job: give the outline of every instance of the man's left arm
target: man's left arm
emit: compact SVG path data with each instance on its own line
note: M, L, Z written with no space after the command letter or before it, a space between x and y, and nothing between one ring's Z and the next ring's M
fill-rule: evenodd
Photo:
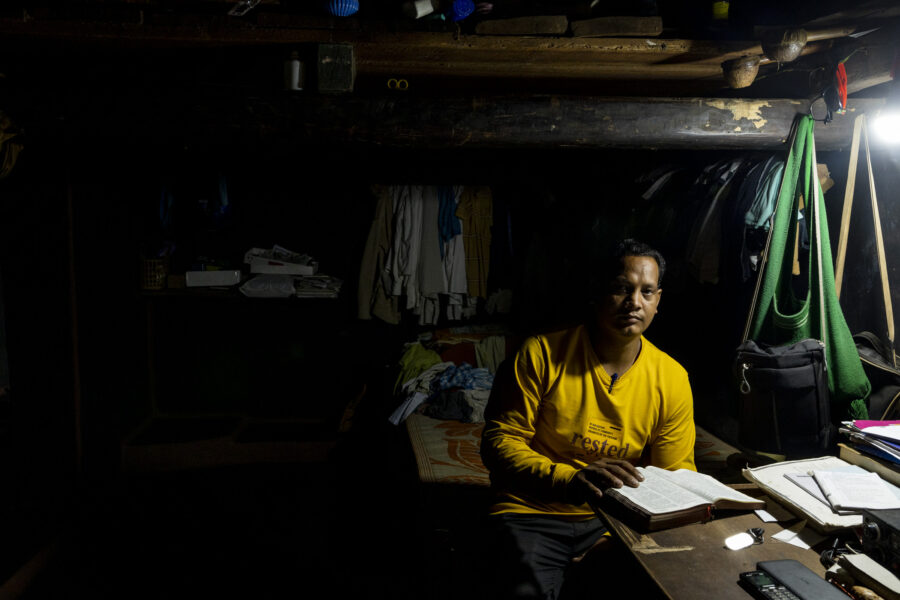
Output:
M692 393L687 373L680 367L678 374L668 380L663 393L658 424L651 441L650 464L668 470L683 469L696 470L694 459L695 431Z

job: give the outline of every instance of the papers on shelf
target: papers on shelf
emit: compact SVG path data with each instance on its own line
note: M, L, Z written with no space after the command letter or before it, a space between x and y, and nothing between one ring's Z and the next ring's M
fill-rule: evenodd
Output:
M881 422L888 424L861 426L862 421L857 421L853 424L860 429L864 434L871 435L889 441L900 443L900 422Z
M254 277L245 282L240 288L241 292L248 297L267 298L283 298L290 297L313 298L337 298L342 285L342 280L325 275L317 275L306 277L272 274L262 274Z
M900 421L884 421L858 420L844 422L839 432L848 438L850 442L858 449L893 463L900 465Z
M275 244L272 249L252 248L245 253L244 262L250 265L250 272L257 275L244 283L240 289L243 294L250 297L273 298L295 297L308 298L337 298L342 285L341 279L318 273L318 263L308 255L297 253Z
M252 248L245 253L244 262L250 265L250 273L309 276L317 274L318 264L309 255L297 253L277 245L270 249Z
M293 284L292 277L287 275L259 275L248 280L239 288L242 294L249 297L266 298L280 298L292 296L295 292Z
M310 298L316 297L325 298L337 298L342 285L342 280L326 275L316 275L307 277L294 277L295 296Z

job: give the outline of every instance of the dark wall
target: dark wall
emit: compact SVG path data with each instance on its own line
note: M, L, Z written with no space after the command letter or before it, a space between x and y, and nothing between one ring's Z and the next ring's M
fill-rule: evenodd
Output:
M41 154L34 152L21 157L14 173L0 182L0 262L9 372L9 390L0 400L0 482L5 491L0 500L2 524L7 542L0 551L0 580L5 580L13 568L29 557L48 541L70 506L76 483L76 443L74 382L69 281L68 235L65 187L59 179L42 177Z
M505 268L492 273L492 286L514 288L517 300L509 324L522 333L571 323L582 313L590 255L616 238L633 235L661 248L670 262L660 314L648 336L688 367L695 385L699 419L733 413L728 363L747 312L747 282L732 282L725 262L720 284L699 283L689 275L683 253L700 204L685 191L661 205L641 198L649 183L638 178L662 164L684 165L683 191L701 169L727 154L703 152L520 150L349 148L260 128L238 100L250 93L287 101L279 93L281 52L273 50L135 51L49 46L43 49L8 47L0 106L25 130L26 149L13 176L0 182L3 275L16 415L29 425L21 431L27 471L72 472L76 455L72 352L77 342L86 464L101 478L115 472L118 441L156 406L169 411L215 410L330 418L362 382L376 380L419 329L412 321L397 327L355 320L358 265L374 206L370 183L480 184L492 186L497 202L510 207L514 255ZM213 302L138 293L139 259L167 238L175 243L172 270L182 270L201 257L238 263L245 249L279 244L318 258L322 272L345 280L341 299L327 304L235 301ZM896 240L897 211L891 198L898 166L879 157L878 173L889 258L900 255ZM819 157L829 164L837 185L826 197L831 214L840 201L845 153ZM846 289L853 298L872 299L870 271L854 269ZM70 317L68 236L72 236L78 319L75 329ZM866 215L858 202L850 248L866 252L872 239L856 221ZM852 330L874 312L844 296ZM218 219L210 209L225 178L231 212ZM167 225L159 215L163 189L174 198ZM47 76L46 63L55 56L71 67ZM236 99L223 113L221 97ZM831 218L833 237L839 222Z
M846 259L841 297L841 303L845 317L852 332L871 331L887 342L886 314L876 251L876 242L868 175L863 151L858 159L855 189L847 241ZM900 149L873 142L871 147L873 173L876 186L876 195L885 249L888 277L894 321L900 316L900 252L900 210L897 193L900 185ZM827 194L833 250L837 254L840 217L844 202L844 196L850 155L849 151L829 153L819 159L827 160L836 184L834 190Z

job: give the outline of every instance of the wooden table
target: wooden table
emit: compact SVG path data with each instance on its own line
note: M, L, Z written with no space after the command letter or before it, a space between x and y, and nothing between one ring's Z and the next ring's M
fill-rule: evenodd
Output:
M824 576L825 569L819 561L819 553L775 540L771 536L795 522L763 523L752 511L714 520L645 534L636 531L620 520L606 513L600 513L617 537L622 541L667 597L672 600L722 599L748 600L752 597L737 583L740 572L755 570L758 561L781 559L795 559L808 567L820 576ZM735 551L725 548L724 541L727 537L747 530L752 527L762 527L765 531L764 543Z

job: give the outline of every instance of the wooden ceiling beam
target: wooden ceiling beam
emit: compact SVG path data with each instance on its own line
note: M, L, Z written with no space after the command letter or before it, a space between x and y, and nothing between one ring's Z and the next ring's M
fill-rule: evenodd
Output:
M847 86L849 94L890 81L895 67L895 62L900 51L900 29L896 24L892 27L883 29L859 39L857 44L847 48L848 57L845 63L848 81Z
M476 38L461 41L381 42L374 43L360 42L355 43L358 72L380 75L439 75L492 78L538 77L564 79L645 80L654 82L710 79L724 82L721 62L743 56L762 53L759 44L748 42L715 43L678 40L607 38L596 43L579 44L574 40L524 39L512 44L502 43L509 38ZM829 47L830 42L816 42L804 48L803 55L817 53Z
M311 96L298 99L278 118L287 133L296 139L341 144L403 148L520 148L745 149L771 150L781 148L796 115L808 113L809 105L805 101L779 99L757 100L713 98L674 99L636 99L560 96L529 98L478 97L474 98L377 98ZM829 125L816 124L817 147L823 150L843 149L849 145L854 114L877 111L885 104L881 99L853 100L845 115L837 115Z
M710 80L724 84L721 63L745 55L762 54L760 43L753 41L707 41L648 38L612 38L526 37L459 35L451 33L379 33L354 30L265 27L222 16L198 18L181 15L159 15L122 23L0 18L0 36L32 40L61 40L92 44L114 43L118 47L188 47L294 45L334 42L354 44L357 74L361 77L409 76L498 79L615 80L646 81L658 86L661 82ZM830 48L831 41L809 43L802 51L805 56Z

